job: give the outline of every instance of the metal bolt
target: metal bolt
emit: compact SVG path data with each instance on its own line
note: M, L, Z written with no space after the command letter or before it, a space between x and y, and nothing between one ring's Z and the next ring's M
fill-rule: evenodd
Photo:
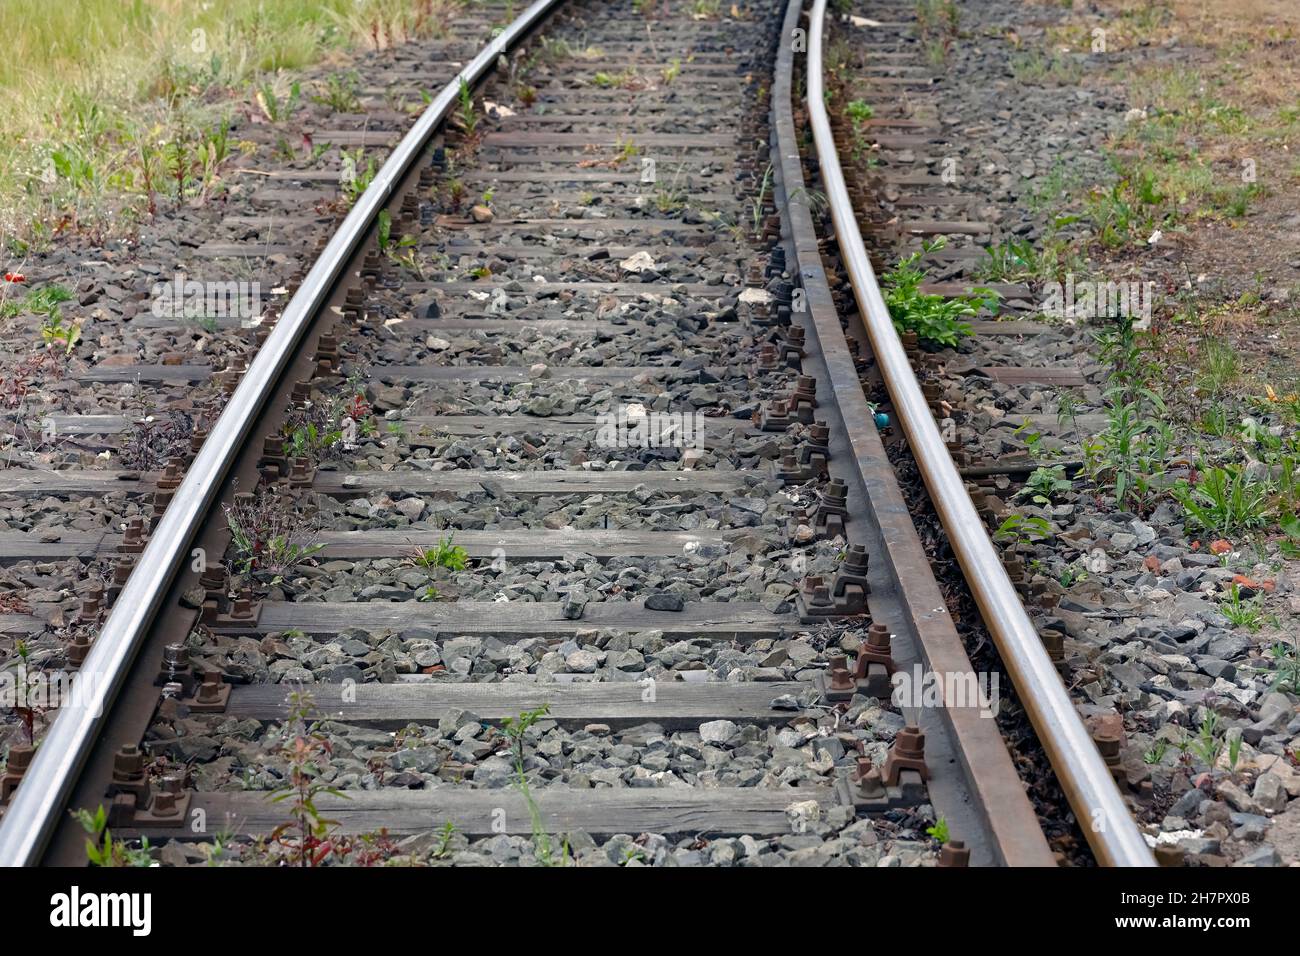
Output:
M853 692L856 688L856 684L847 666L847 658L843 656L833 656L830 661L830 674L831 678L829 690L836 692Z
M963 841L950 840L941 847L937 865L941 867L968 867L970 858L970 850L965 846Z
M196 695L197 699L200 703L213 703L221 701L223 684L223 676L220 670L206 669L201 676L201 682Z
M122 745L114 756L112 777L115 783L126 785L137 783L144 779L144 756L136 745Z
M901 770L912 770L918 773L922 780L928 780L928 770L924 761L925 736L916 725L907 725L904 729L898 732L889 750L884 769L884 781L887 786L899 786Z

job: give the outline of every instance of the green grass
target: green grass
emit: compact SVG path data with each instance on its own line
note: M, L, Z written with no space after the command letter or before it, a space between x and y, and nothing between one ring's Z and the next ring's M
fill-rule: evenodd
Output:
M436 547L424 549L415 548L410 559L415 565L431 571L437 568L445 568L454 572L464 571L467 566L468 553L464 548L454 545L453 541L455 533L441 539Z
M1042 85L1075 86L1079 84L1084 73L1080 62L1071 56L1054 51L1045 53L1036 51L1013 54L1011 61L1011 67L1016 80L1022 83Z
M6 55L0 59L0 93L11 107L0 114L0 233L10 254L20 254L64 230L126 231L165 199L203 199L218 182L221 162L232 154L235 145L220 140L225 119L241 106L252 105L279 71L300 69L346 47L382 48L419 36L440 35L461 0L229 0L204 4L171 0L79 0L75 3L51 3L44 0L7 0L0 4L0 34L5 37ZM336 106L353 105L345 87L337 86L322 95Z

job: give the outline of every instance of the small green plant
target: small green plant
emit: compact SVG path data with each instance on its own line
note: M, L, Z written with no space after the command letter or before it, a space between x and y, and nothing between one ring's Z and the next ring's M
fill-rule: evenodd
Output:
M1197 387L1210 396L1211 400L1215 399L1230 385L1237 381L1240 374L1240 366L1237 351L1229 344L1217 339L1207 338L1200 343L1199 373L1197 379Z
M994 541L1007 542L1014 548L1037 539L1049 538L1052 534L1052 526L1047 520L1039 516L1012 513L1000 524L993 536Z
M1164 739L1156 739L1148 750L1144 753L1143 758L1144 762L1148 765L1157 765L1161 763L1168 749L1168 741Z
M869 104L862 100L853 100L846 104L844 112L849 119L852 132L852 140L850 152L851 158L854 163L860 163L868 146L868 139L865 133L865 125L874 115L874 110Z
M11 317L24 311L45 317L41 330L42 339L47 345L62 344L65 355L70 354L81 337L81 323L65 323L61 308L62 303L69 301L74 297L65 286L52 284L31 291L22 300L5 302L0 312L0 317Z
M933 825L929 827L925 830L926 834L941 844L947 844L950 840L950 829L945 817L940 816Z
M323 816L316 803L323 793L347 800L346 794L321 782L331 751L330 740L309 721L315 707L310 693L294 691L288 697L289 711L285 727L287 741L282 751L287 763L287 781L285 786L273 792L270 798L272 803L288 803L291 819L276 827L269 838L284 852L286 864L307 867L321 866L335 850L333 835L339 823Z
M362 110L360 97L361 85L359 76L354 70L344 73L334 73L327 76L321 93L313 98L314 102L326 106L339 113L358 113Z
M368 188L373 181L378 168L374 157L365 157L363 148L358 148L354 151L342 151L342 171L340 177L340 183L345 197L350 205L355 203Z
M1271 689L1286 691L1293 694L1300 693L1300 635L1291 637L1291 643L1276 642L1269 648L1273 663Z
M927 52L927 56L933 66L938 67L946 60L959 33L960 15L955 0L918 0L915 6L916 28L917 34Z
M461 78L459 82L458 103L457 116L466 134L472 137L476 132L478 120L475 110L472 92L465 80Z
M623 847L619 866L627 866L633 862L645 863L647 858L643 849L634 845Z
M413 261L413 252L408 251L418 243L415 238L409 235L404 235L394 241L392 237L392 218L389 210L383 209L377 214L376 231L376 240L379 251L394 261L409 265L413 270L417 271ZM399 255L398 250L408 250L405 259Z
M438 568L445 568L454 572L464 571L467 566L468 553L464 548L453 544L454 534L441 538L436 547L424 549L415 549L411 556L412 564L431 571Z
M1077 563L1069 565L1062 569L1058 577L1058 581L1062 587L1067 589L1071 587L1075 584L1088 579L1089 573L1086 568Z
M271 123L280 123L290 118L297 108L301 97L301 88L299 82L291 83L285 96L279 96L274 83L268 82L262 83L254 93L254 100L262 112Z
M250 498L239 497L233 505L222 505L231 536L231 570L240 574L262 573L270 576L273 584L282 581L283 577L325 546L309 543L304 538L303 518L294 509L292 504L275 495L255 495Z
M975 289L972 295L949 297L920 291L930 271L918 264L924 254L943 247L943 240L923 244L923 249L905 257L892 269L884 274L885 297L894 325L899 332L914 332L923 345L955 348L962 339L972 334L968 319L977 316L980 308L995 309L998 297L991 289Z
M1012 435L1022 438L1025 442L1028 452L1033 459L1040 460L1051 455L1044 445L1042 435L1034 429L1030 418L1025 418L1021 425L1016 428Z
M153 865L152 851L147 838L142 838L140 847L134 849L127 842L114 839L108 827L108 818L104 808L101 804L93 814L84 809L75 810L74 816L88 835L85 847L87 862L93 867L149 867Z
M446 821L439 831L439 842L432 852L432 856L437 859L445 859L449 854L451 849L452 841L457 830L453 821Z
M1039 466L1028 478L1023 492L1028 493L1034 503L1044 505L1049 504L1059 495L1072 491L1073 482L1065 477L1064 466L1057 465L1051 467Z
M44 321L41 330L42 338L47 345L61 344L65 355L70 355L81 337L81 327L79 323L65 324L60 314L56 314Z
M36 731L37 719L45 714L45 709L36 705L34 701L24 695L15 700L11 708L21 725L29 746L36 746ZM26 640L18 639L15 643L15 652L19 660L19 664L13 675L18 687L26 687L32 670L31 647ZM25 602L16 603L7 602L6 610L12 610L21 613L29 613L31 609Z
M679 57L674 57L670 62L668 66L661 71L665 85L671 85L679 77L681 70L681 61Z
M568 858L568 841L564 841L557 854L530 789L525 771L524 762L525 758L524 749L527 733L535 724L549 714L549 704L537 709L520 713L517 717L503 718L501 727L514 761L516 776L515 785L525 799L530 815L534 853L539 863L545 866L566 865Z
M620 137L616 145L616 153L612 162L618 167L632 160L640 153L640 149L632 139L628 137Z
M869 104L862 100L853 100L848 103L845 108L845 113L855 125L861 125L874 117L874 110Z
M72 292L60 284L52 284L32 291L22 300L22 308L34 314L54 317L59 315L61 304L71 300L73 296Z
M752 232L755 237L759 236L766 204L772 188L774 171L771 162L766 167L758 192L751 203L751 220Z
M1263 620L1258 597L1243 599L1239 585L1233 584L1227 591L1227 600L1219 605L1220 612L1235 627L1245 628L1251 631L1256 631L1261 627Z
M1224 537L1266 525L1272 516L1271 498L1272 492L1268 482L1252 475L1243 467L1227 465L1205 469L1194 484L1182 479L1171 490L1173 497L1185 510L1193 525L1213 534Z
M1190 750L1198 756L1206 766L1212 769L1216 766L1224 751L1225 741L1221 732L1219 715L1213 710L1206 708L1196 737L1190 741Z
M1086 474L1103 490L1111 492L1120 506L1142 511L1160 489L1173 436L1172 427L1160 417L1165 413L1164 401L1149 384L1155 378L1155 371L1131 317L1124 316L1096 335L1102 360L1112 366L1109 381L1105 390L1107 425L1102 433L1082 443Z
M987 260L979 264L978 274L983 280L993 282L1012 282L1027 278L1038 276L1041 264L1038 254L1030 241L1012 237L986 248Z
M1228 750L1229 766L1232 772L1235 773L1240 759L1243 736L1239 728L1233 728L1228 734L1227 738Z

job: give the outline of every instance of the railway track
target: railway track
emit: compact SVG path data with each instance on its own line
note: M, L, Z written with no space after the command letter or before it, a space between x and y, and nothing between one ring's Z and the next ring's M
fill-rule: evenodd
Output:
M163 474L84 469L6 474L9 493L149 498L154 517L122 532L5 540L12 557L83 558L133 552L130 573L84 595L94 640L68 653L89 696L59 709L35 750L10 749L0 847L3 864L84 863L84 832L67 810L104 806L115 837L161 844L168 863L204 860L215 845L251 863L336 862L396 855L475 862L882 863L1053 865L1053 853L990 712L988 697L891 703L893 684L925 673L979 686L879 436L884 423L906 436L989 631L1098 861L1148 866L1152 859L977 516L885 310L838 165L820 90L825 3L752 3L739 18L634 10L632 4L537 0L435 96L316 256L205 435ZM319 179L282 174L268 202L310 202ZM858 303L850 310L821 252L829 243ZM807 93L811 147L801 157L795 86ZM862 380L888 390L888 415L868 403ZM312 832L306 798L334 823ZM819 235L821 191L835 236Z

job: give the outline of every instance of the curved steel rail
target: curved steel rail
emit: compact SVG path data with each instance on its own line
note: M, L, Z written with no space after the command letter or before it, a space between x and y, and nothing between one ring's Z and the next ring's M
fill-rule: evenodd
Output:
M0 822L0 867L37 864L85 759L93 747L105 714L114 702L166 592L251 427L292 358L298 344L379 213L457 101L461 82L473 85L496 64L497 58L529 32L560 0L536 0L486 46L439 93L394 150L318 258L249 367L180 484L104 624L76 678L72 702L60 710Z
M826 0L813 0L808 33L807 100L821 178L825 187L838 244L877 363L893 403L894 410L981 614L1098 861L1108 866L1155 866L1154 858L1071 701L967 493L962 480L949 455L896 332L861 237L844 180L825 106L822 76L822 47Z

